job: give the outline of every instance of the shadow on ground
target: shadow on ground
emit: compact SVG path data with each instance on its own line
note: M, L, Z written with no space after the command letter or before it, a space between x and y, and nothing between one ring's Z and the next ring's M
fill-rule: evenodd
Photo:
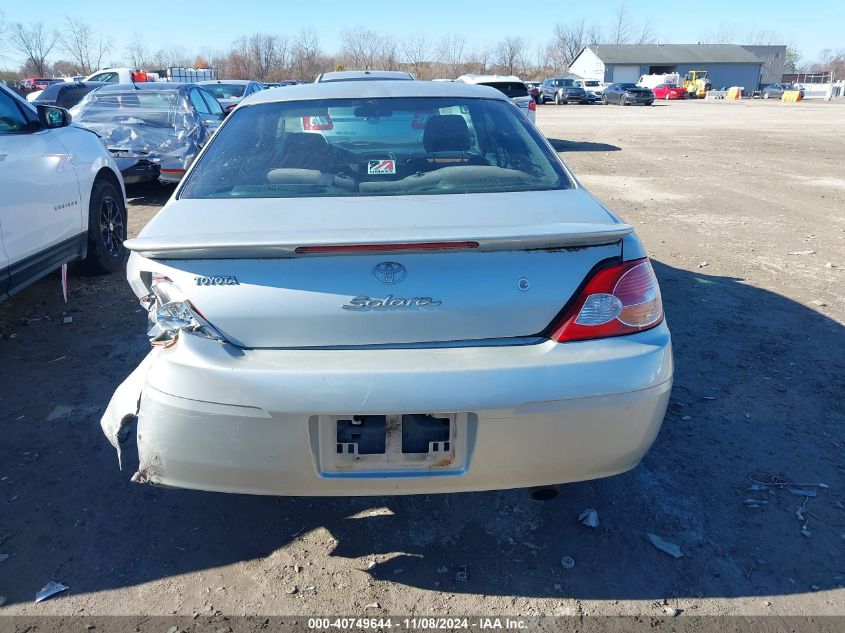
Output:
M602 152L621 151L620 147L610 144L593 142L564 140L552 138L547 139L554 149L559 152Z
M843 490L843 376L842 325L794 301L731 278L693 273L657 263L674 340L677 368L675 390L663 431L641 466L615 478L565 486L549 501L535 501L528 490L420 497L299 499L238 496L152 488L129 483L130 473L118 473L114 452L100 433L98 418L113 390L145 353L144 320L124 283L96 292L78 291L71 302L81 313L71 326L52 321L20 325L17 338L0 340L0 363L17 371L5 374L0 389L2 405L0 551L13 555L3 565L2 593L10 603L28 602L48 579L62 580L77 595L124 587L266 557L313 530L324 527L337 542L322 549L309 545L311 560L348 559L347 570L366 566L358 557L378 556L382 562L367 573L396 585L479 594L596 599L661 599L667 597L729 597L804 593L813 585L830 589L843 566L840 528L810 518L811 539L803 537L794 510L802 501L785 490L747 491L751 471L778 472L791 481L827 483L807 506L826 521L845 521L838 494ZM686 556L677 560L655 549L645 538L651 532L679 545ZM578 523L577 516L587 506L598 509L601 524L594 531ZM0 319L16 319L24 309L25 292L0 311ZM759 497L768 502L755 510L743 505L747 497ZM57 402L72 408L72 413L53 418ZM576 559L573 570L561 567L562 555ZM57 303L51 298L37 309L49 312ZM458 579L466 565L466 581Z
M163 184L156 180L137 184L126 185L127 200L129 206L145 205L160 206L165 204L173 193L176 185L170 184Z

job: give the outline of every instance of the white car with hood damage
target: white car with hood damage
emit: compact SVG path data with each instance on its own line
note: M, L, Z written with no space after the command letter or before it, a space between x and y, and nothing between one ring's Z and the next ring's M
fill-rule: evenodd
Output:
M128 281L150 314L152 351L115 393L101 421L105 433L127 463L138 461L134 481L192 489L276 495L382 495L482 490L547 485L609 476L634 468L654 441L666 411L674 369L657 279L635 232L584 190L536 128L497 89L462 83L373 81L301 85L257 93L238 105L195 161L171 199L135 239L129 239Z

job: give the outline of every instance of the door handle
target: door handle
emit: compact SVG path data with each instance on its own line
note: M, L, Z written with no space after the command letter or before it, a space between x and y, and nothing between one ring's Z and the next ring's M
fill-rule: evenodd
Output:
M8 156L8 152L3 150L0 150L0 161L3 161Z

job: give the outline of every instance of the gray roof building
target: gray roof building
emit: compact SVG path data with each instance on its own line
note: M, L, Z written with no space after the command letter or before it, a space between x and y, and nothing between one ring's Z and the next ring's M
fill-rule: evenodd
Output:
M760 83L763 60L742 46L726 44L604 45L591 44L583 48L570 65L570 71L583 77L608 82L637 82L642 75L672 73L677 72L682 76L691 70L707 70L714 87L741 86L747 89L756 89Z

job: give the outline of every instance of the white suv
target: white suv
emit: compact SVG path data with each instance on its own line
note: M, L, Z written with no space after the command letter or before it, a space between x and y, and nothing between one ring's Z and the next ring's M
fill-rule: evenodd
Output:
M72 124L70 116L63 108L41 105L35 108L6 87L0 84L0 227L0 301L68 262L82 258L90 273L114 272L123 266L126 254L123 243L126 237L127 216L123 180L111 156L94 132Z
M530 95L528 88L522 80L515 76L484 75L466 74L457 78L455 82L488 86L499 90L514 102L532 123L536 123L536 103Z

